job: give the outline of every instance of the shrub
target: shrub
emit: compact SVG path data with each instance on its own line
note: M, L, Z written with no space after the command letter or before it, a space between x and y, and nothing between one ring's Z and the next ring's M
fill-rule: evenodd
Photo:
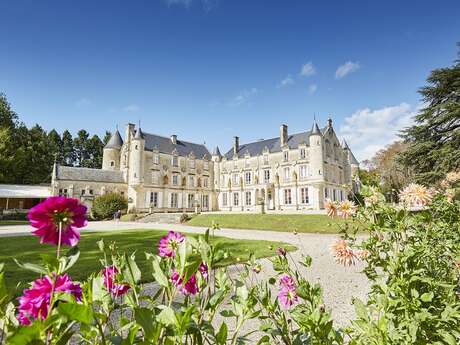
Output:
M117 193L109 193L102 195L95 198L92 207L92 211L94 215L97 219L105 219L112 218L114 214L117 210L123 210L127 209L127 200L121 195Z
M180 217L180 223L184 223L190 220L191 218L187 213L183 213Z

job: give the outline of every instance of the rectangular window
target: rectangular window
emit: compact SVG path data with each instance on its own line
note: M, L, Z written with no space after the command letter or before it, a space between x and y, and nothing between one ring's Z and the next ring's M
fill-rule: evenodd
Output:
M264 181L265 183L269 183L270 181L270 170L266 169L268 170L264 170Z
M344 199L343 194L343 190L340 190L340 201L343 201Z
M158 193L156 192L151 192L150 195L150 206L152 207L156 207L154 208L158 207Z
M178 185L179 175L175 174L173 174L172 177L172 183L175 187L176 186Z
M203 168L204 170L208 170L209 168L209 162L205 160L203 164Z
M82 188L81 193L82 196L85 195L85 189L83 189Z
M194 176L190 175L189 176L189 185L190 187L194 187L195 185L195 180Z
M306 187L302 188L301 189L301 203L304 204L308 204L309 202L308 188Z
M284 192L284 200L286 205L288 205L292 204L292 200L291 189L285 189Z
M337 192L334 188L333 193L333 201L337 201L337 193L335 192Z
M178 194L176 193L171 193L170 196L171 196L170 201L170 207L173 208L177 208L178 206Z
M248 192L245 192L245 205L248 206L252 205L252 193L250 191L246 191Z
M283 155L284 162L287 162L289 159L289 152L287 151L285 151L284 150Z
M263 159L263 163L264 165L268 165L269 163L269 157L268 155L264 155Z
M289 181L290 179L290 171L289 167L285 167L284 170L284 179L285 181Z
M205 177L203 179L203 187L206 188L208 187L208 179L209 178Z
M305 159L306 157L306 150L307 149L304 148L300 149L300 157L301 159Z
M153 164L159 164L159 154L153 154Z
M233 204L234 206L238 206L239 204L239 193L235 192L234 194L233 192Z
M174 167L178 167L178 156L174 155L172 158L172 166Z
M329 195L328 188L324 188L324 196L327 200L329 197Z
M92 194L94 193L92 189L90 189L89 192L90 195L94 195ZM67 194L67 190L65 190L66 195Z
M209 199L208 195L203 195L202 198L202 208L204 209L208 209L209 207Z
M189 162L189 167L192 169L196 168L195 167L195 159L190 159Z
M227 206L228 204L228 197L227 193L223 193L222 196L222 204L223 206Z
M251 184L252 176L251 172L245 172L245 184Z
M306 179L308 175L308 170L307 165L301 165L299 168L299 173L300 179Z
M68 196L68 190L66 189L59 189L59 196L63 196L66 197Z
M194 194L188 194L188 208L193 208L194 206L194 202L195 198Z
M237 174L233 174L232 177L232 184L235 186L239 185L239 175Z

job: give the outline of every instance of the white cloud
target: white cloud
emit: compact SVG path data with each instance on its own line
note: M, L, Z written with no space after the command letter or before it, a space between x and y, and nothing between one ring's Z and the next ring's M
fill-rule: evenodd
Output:
M304 64L301 69L300 75L306 77L313 75L317 72L316 71L315 67L314 67L312 62L307 62L309 63Z
M90 105L92 103L90 99L86 98L82 98L80 99L75 103L77 107L84 107Z
M194 1L195 0L165 0L165 1L168 6L177 5L184 6L185 8L189 8ZM202 6L205 11L209 11L216 7L217 5L219 0L201 0L201 2Z
M122 108L122 111L131 113L135 113L140 111L142 109L136 104L131 104Z
M248 100L260 92L257 88L250 88L252 89L242 91L229 102L230 107L231 106L238 106L248 102Z
M182 5L186 7L189 7L191 4L193 0L165 0L168 6L175 5Z
M394 141L399 139L398 134L401 130L409 126L413 123L413 117L419 108L414 108L406 103L402 103L394 106L389 106L379 109L374 110L367 108L359 110L344 119L344 123L340 128L339 133L348 143L352 151L358 160L370 159L378 151Z
M351 73L355 72L356 71L360 68L360 66L359 62L353 62L349 61L338 67L335 73L335 77L336 79L340 79Z
M278 88L285 87L291 85L295 83L294 79L289 75L287 77L282 80L281 81L278 86Z
M308 89L308 93L310 94L314 94L317 90L317 88L318 88L316 84L313 84L309 85Z

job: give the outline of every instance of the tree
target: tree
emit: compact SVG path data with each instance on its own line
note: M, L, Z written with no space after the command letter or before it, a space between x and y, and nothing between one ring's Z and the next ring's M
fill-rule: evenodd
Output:
M76 157L75 165L79 167L84 167L88 164L89 157L88 148L88 144L87 142L89 137L89 133L85 130L81 129L83 130L78 131L77 136L73 141L73 144L75 152L75 159Z
M112 133L111 132L106 130L105 133L103 140L104 147L107 143L108 143L112 135Z
M6 98L6 96L2 93L0 93L0 128L7 128L12 129L16 127L18 121L18 117L16 113L12 110L10 105Z
M403 154L409 145L401 141L397 141L378 151L371 160L373 168L380 178L380 185L383 193L394 191L398 191L404 187L408 183L410 176L410 170L397 159L398 155Z
M104 145L103 143L97 135L93 135L93 137L87 141L87 150L89 157L89 159L85 162L85 166L87 167L94 168L100 168L102 167L102 163L103 149Z
M460 58L455 61L454 66L433 70L427 80L428 85L420 89L420 93L426 106L415 118L415 125L403 131L402 136L409 145L406 151L400 155L400 162L413 169L415 179L421 183L430 184L442 178L446 172L460 169Z
M67 130L65 130L62 135L62 153L63 157L62 164L68 166L73 166L75 163L75 152L73 139L71 133Z
M48 133L49 149L50 154L52 154L55 159L56 162L60 164L63 162L63 143L61 138L57 131L54 129Z

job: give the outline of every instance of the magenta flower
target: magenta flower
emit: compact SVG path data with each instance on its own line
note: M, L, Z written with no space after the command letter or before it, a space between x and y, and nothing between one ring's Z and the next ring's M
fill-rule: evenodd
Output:
M185 241L185 236L179 232L169 231L167 236L165 236L159 240L159 255L163 257L174 257L177 249L180 244Z
M282 287L279 292L278 294L278 298L282 305L285 309L289 309L292 306L298 303L298 297L295 289L287 287Z
M116 277L119 272L118 268L114 266L107 266L101 272L104 278L104 285L111 294L116 297L123 295L129 290L130 286L127 284L120 284L115 282Z
M293 305L298 303L298 297L296 291L296 285L294 280L291 276L287 275L282 275L279 282L280 284L280 290L278 294L278 298L282 305L285 309L289 309Z
M176 271L175 270L171 276L171 280L174 286L179 289L180 292L185 295L194 295L199 292L199 290L196 279L196 274L193 274L185 284L183 283L183 279L180 277L178 272Z
M22 325L28 325L33 321L30 319L37 319L39 318L43 320L47 317L49 311L51 298L54 285L54 292L61 292L74 295L77 300L81 300L82 290L79 284L73 283L66 273L62 275L51 277L47 276L38 279L33 282L31 288L24 290L23 295L19 299L19 314L17 318ZM53 277L55 280L53 283Z
M201 274L204 279L207 280L208 278L208 267L205 263L201 263L198 269L198 270Z
M86 212L87 208L76 199L57 196L48 198L44 201L31 209L28 214L28 218L32 226L38 230L31 232L35 235L40 237L40 243L46 243L58 245L59 239L59 223L62 223L61 244L72 246L76 245L80 239L80 235L77 229L86 226L87 222Z

